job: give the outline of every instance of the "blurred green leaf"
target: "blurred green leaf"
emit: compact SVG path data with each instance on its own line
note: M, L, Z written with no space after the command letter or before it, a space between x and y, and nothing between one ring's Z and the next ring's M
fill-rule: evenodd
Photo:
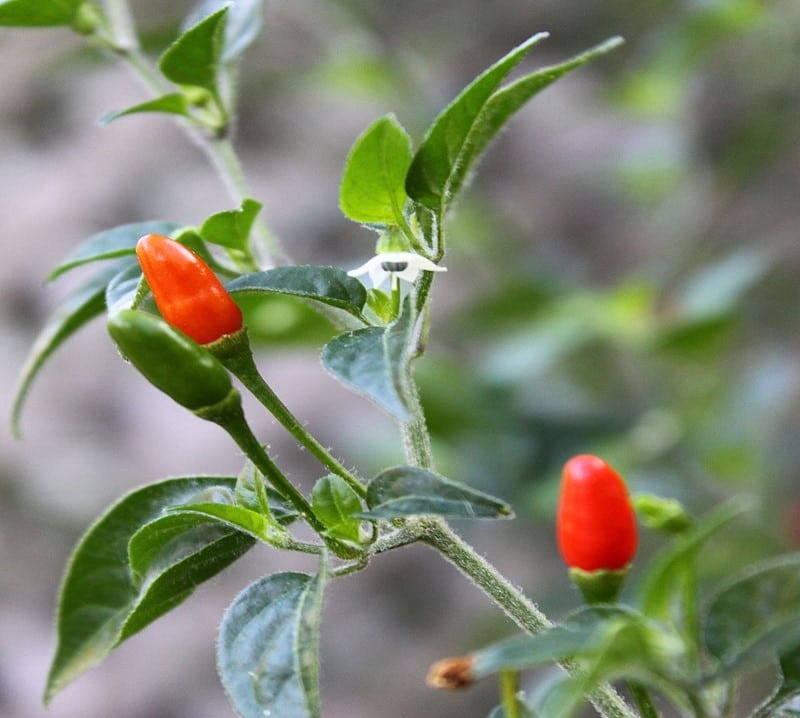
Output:
M254 222L262 207L261 203L249 198L244 198L239 209L220 212L208 217L200 228L199 233L203 240L218 245L243 252L247 252L249 236Z
M405 223L403 212L407 197L404 182L411 160L411 141L406 132L392 114L379 119L369 126L353 145L347 160L340 188L340 207L345 215L356 222L401 225Z
M328 534L335 538L355 543L360 543L360 519L353 517L362 510L362 505L358 495L340 476L332 474L319 479L316 483L311 495L312 508L316 516L325 526Z
M755 712L752 718L785 718L796 717L800 712L800 648L784 654L780 659L780 668L781 674L779 683L773 695L761 706Z
M84 241L55 268L48 277L48 282L53 280L64 273L74 268L89 263L134 254L136 244L143 235L150 234L159 234L168 236L180 229L180 225L172 222L156 220L145 222L122 225L94 234Z
M185 28L192 27L205 18L227 7L227 17L224 36L224 47L221 58L223 62L228 63L236 59L257 37L260 32L262 24L262 18L263 0L201 0L187 18L184 24Z
M406 180L406 191L412 199L439 213L450 199L449 186L459 166L473 153L469 143L469 137L491 95L507 75L525 56L534 44L547 37L549 33L539 33L518 46L474 80L459 95L434 121L413 158Z
M98 121L99 125L104 126L109 124L118 118L135 114L152 112L159 113L174 114L184 116L189 116L189 105L185 96L181 93L171 93L136 105L120 111L111 111L102 116Z
M32 384L44 364L65 341L87 323L104 312L106 285L129 266L127 262L120 262L104 269L78 288L62 302L36 337L20 373L15 391L10 420L12 432L18 436L20 432L19 422L24 404Z
M416 515L436 515L457 518L513 518L513 510L506 502L467 486L420 468L409 466L399 466L383 471L369 483L366 500L370 510L359 514L360 518L377 519L399 518Z
M412 323L410 305L407 301L400 318L386 328L370 327L338 336L324 347L321 358L324 368L345 385L373 401L400 421L408 421L409 415L405 399L408 365L407 346Z
M39 27L72 25L81 7L85 4L85 0L8 0L0 4L0 26Z
M366 301L366 291L361 283L340 269L333 267L298 266L275 268L243 275L227 284L226 289L233 294L278 294L311 299L345 311L360 318L362 309Z
M224 43L224 36L228 5L207 17L187 30L164 52L159 61L159 67L166 78L177 84L203 88L211 93L214 97L218 97L218 78Z
M262 579L252 584L240 594L226 611L220 628L218 646L218 670L227 694L241 718L263 718L270 715L282 718L321 718L318 689L318 646L323 594L326 578L325 561L316 577L295 573L280 573Z
M48 677L45 698L46 703L68 683L105 658L119 643L186 599L199 584L222 570L252 546L253 540L243 534L211 526L192 527L191 522L182 525L193 530L183 533L170 518L167 524L158 523L164 508L189 501L201 491L214 487L234 488L235 479L227 477L185 477L166 480L131 492L108 510L83 536L70 559L60 591L57 620L58 644ZM137 569L135 573L130 570L128 549L130 540L147 525L152 526L139 535L134 553Z
M713 538L724 528L748 509L749 505L741 501L732 500L712 512L697 522L694 526L672 542L650 562L650 566L641 579L640 600L643 612L649 616L661 619L670 619L675 601L683 598L686 576L706 542Z
M705 623L705 639L710 651L721 660L721 667L716 673L724 674L756 668L785 654L795 653L800 647L800 552L771 559L749 567L720 590L709 603Z

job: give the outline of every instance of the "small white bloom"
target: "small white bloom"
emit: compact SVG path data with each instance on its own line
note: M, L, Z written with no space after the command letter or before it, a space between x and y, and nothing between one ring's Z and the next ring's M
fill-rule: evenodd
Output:
M395 276L399 279L412 283L417 279L421 271L447 272L446 267L441 267L421 255L409 252L387 252L376 255L360 267L347 272L348 276L357 277L361 275L368 274L373 287L377 288L381 285L391 276Z

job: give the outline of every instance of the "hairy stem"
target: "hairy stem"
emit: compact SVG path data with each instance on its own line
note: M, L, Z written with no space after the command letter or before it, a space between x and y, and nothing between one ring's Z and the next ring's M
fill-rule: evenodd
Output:
M499 608L526 632L535 634L553 625L541 610L516 587L512 584L460 537L441 519L421 519L424 529L420 539L436 550L493 600ZM590 693L589 699L601 715L607 718L637 718L636 714L610 685L601 685ZM572 665L565 662L564 667L572 674L577 669Z

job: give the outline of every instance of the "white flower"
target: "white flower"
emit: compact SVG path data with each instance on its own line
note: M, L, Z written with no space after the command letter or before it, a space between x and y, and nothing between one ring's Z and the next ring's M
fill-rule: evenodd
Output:
M439 266L423 256L409 252L387 252L378 254L361 266L347 272L348 276L357 277L361 275L368 274L373 287L377 288L381 285L391 276L412 283L416 280L421 271L444 272L448 269Z

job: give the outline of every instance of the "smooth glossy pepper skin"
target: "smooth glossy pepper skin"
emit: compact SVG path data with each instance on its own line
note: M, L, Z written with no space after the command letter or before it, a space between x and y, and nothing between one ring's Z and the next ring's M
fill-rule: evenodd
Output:
M210 352L153 314L132 310L123 310L112 315L108 322L109 332L123 355L128 360L155 386L186 408L195 411L216 405L228 397L233 390L232 382L226 369Z
M139 262L159 310L164 319L200 344L208 344L242 328L242 313L208 265L196 254L182 244L165 236L151 234L143 237L137 243L136 251Z
M557 515L557 536L559 548L564 560L569 567L585 571L618 570L629 564L635 555L638 539L636 519L626 485L614 469L598 457L591 455L578 455L569 460L564 466Z

